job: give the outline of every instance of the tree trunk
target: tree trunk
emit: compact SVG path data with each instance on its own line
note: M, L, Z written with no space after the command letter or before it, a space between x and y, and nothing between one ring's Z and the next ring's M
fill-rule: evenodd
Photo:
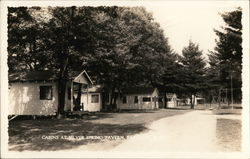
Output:
M64 79L59 79L58 86L58 110L57 117L58 119L62 118L62 117L64 114L65 96L66 88L66 80Z
M110 103L109 109L112 109L113 105L114 101L113 103L114 98L114 94L113 90L111 90L111 94Z
M116 105L117 95L116 96L115 88L112 88L111 95L111 103L110 101L111 110L115 110L116 109Z
M114 101L113 110L116 110L117 108L116 102L117 100L117 95L114 91Z
M165 109L169 106L167 104L168 100L167 102L166 92L164 92L164 100L163 98L164 102L164 107Z
M81 105L81 92L82 84L79 83L78 85L78 89L76 101L76 105L79 106Z
M192 100L190 101L191 107L189 108L194 109L194 105L192 96L192 94L190 99Z
M59 59L60 67L59 79L58 86L58 107L57 118L59 119L63 117L64 115L65 99L66 87L67 77L68 61L68 57L66 53L65 52L62 54L62 58Z

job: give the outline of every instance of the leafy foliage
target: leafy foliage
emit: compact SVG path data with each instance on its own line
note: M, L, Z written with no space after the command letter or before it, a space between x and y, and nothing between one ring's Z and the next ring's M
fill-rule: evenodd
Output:
M107 90L114 92L128 86L141 85L155 85L159 84L164 85L162 75L171 69L175 59L175 55L170 48L168 41L159 25L155 23L151 13L148 13L143 7L134 7L130 8L124 7L101 7L67 7L31 8L9 8L8 22L9 44L9 72L36 70L52 70L57 74L60 79L59 83L61 95L59 95L61 103L59 102L60 108L62 111L64 106L65 86L65 82L69 71L87 69L94 81L105 85ZM114 105L116 100L114 99Z

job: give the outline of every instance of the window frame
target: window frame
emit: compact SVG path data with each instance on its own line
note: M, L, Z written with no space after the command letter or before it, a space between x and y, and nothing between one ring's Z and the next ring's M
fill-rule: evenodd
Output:
M167 102L171 102L172 100L172 98L167 98Z
M53 98L53 89L52 85L40 85L39 88L39 99L42 100L52 100ZM49 90L48 92L43 92L45 88ZM50 96L48 97L47 93L50 93ZM46 95L42 95L42 93L46 93Z
M100 102L100 98L99 100L100 96L99 94L91 94L91 103L99 103ZM97 102L93 100L93 96L97 96L99 98L95 98L97 99Z
M142 100L142 102L151 102L152 101L151 97L143 97ZM144 101L146 100L144 99L150 99L148 100Z

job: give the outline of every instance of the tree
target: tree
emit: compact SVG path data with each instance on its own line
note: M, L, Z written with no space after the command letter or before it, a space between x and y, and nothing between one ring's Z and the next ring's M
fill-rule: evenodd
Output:
M203 51L199 50L199 45L194 43L191 41L189 41L189 45L188 46L183 48L182 52L182 56L181 61L183 68L183 74L182 81L184 89L185 87L186 92L189 96L191 100L191 109L195 108L194 107L194 102L192 96L195 95L204 88L205 84L204 80L205 70L206 63L205 62L204 57L202 57L202 52Z
M12 8L8 8L8 60L9 72L21 71L28 70L32 71L33 70L41 70L46 68L46 62L50 60L49 56L45 56L46 52L44 49L44 45L42 40L43 36L43 30L42 26L32 15L32 13L38 12L42 9L38 7L33 7L29 8L25 7L14 8L10 7Z
M240 101L242 92L241 93L242 78L241 80L242 64L242 26L241 22L242 12L241 8L237 8L237 9L231 12L227 12L222 14L221 15L226 25L219 30L214 30L218 38L216 41L216 46L214 51L210 51L209 60L210 67L209 68L209 74L211 78L210 84L218 87L216 88L222 87L230 89L231 87L231 81L232 79L234 90L234 99Z
M23 14L16 18L21 22L14 22L9 24L9 31L15 40L11 39L9 48L10 66L13 67L12 71L17 71L18 67L10 63L17 59L24 65L23 70L30 70L29 65L34 63L38 66L32 68L32 70L41 70L48 69L55 72L60 80L58 84L59 90L59 104L58 115L63 114L65 102L66 81L69 71L87 69L92 78L95 82L106 86L105 91L111 91L112 100L112 105L116 106L117 90L120 94L122 89L128 86L132 86L144 84L149 84L155 86L160 82L164 68L174 59L168 41L159 25L155 23L152 14L147 12L143 7L107 7L102 6L98 7L56 7L40 8L39 11L32 8L25 8L23 12L29 17L24 20ZM23 23L28 25L24 29L28 29L33 26L33 31L30 35L16 27L13 27ZM15 8L9 16L9 20L15 20L15 14L21 13L22 8ZM30 51L28 42L35 43L36 48L35 51ZM37 15L41 10L47 19L39 19ZM23 34L17 38L14 29ZM20 59L10 54L20 54ZM26 37L31 39L27 42L25 41ZM35 63L30 59L36 59ZM26 45L19 45L20 42ZM19 46L18 50L14 47ZM24 51L18 51L19 48ZM27 54L28 58L24 58Z
M75 41L74 37L76 29L74 23L76 19L74 14L76 11L76 7L64 8L56 7L58 8L49 8L45 10L35 7L28 8L24 7L17 8L9 8L8 19L8 29L9 45L8 49L9 55L8 61L9 67L9 72L36 70L34 71L50 70L56 73L59 79L58 84L59 89L58 94L59 101L58 99L58 118L64 113L65 98L66 86L66 81L68 77L68 72L72 67L72 63L70 63L70 58L79 52L74 51L75 45ZM40 18L39 14L45 14L49 19L44 18Z
M85 64L92 72L94 76L96 76L99 83L103 83L109 89L113 92L117 89L119 93L124 88L130 86L140 85L142 84L147 85L149 84L155 86L161 74L163 65L163 61L169 57L171 50L167 40L164 36L163 32L158 24L154 22L151 14L141 7L127 8L107 7L95 14L95 20L96 32L100 35L96 36L96 42L93 53L89 61ZM112 105L115 105L116 99L116 95L112 95Z

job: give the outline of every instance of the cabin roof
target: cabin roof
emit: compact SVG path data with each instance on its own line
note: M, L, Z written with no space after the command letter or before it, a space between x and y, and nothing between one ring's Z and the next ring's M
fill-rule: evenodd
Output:
M53 81L58 80L58 77L57 77L55 72L53 71L47 70L45 71L38 71L20 72L12 73L8 75L9 81L10 82L27 82L44 81ZM68 80L70 80L74 79L79 76L83 74L88 79L91 84L93 84L91 80L86 71L78 72L80 71L70 71L68 75L69 75Z
M167 93L166 96L167 98L171 98L176 97L176 94L174 93Z
M82 92L83 93L88 93L86 92L91 93L99 93L103 92L103 86L101 85L93 85L89 87L87 91L87 89L83 89ZM78 91L76 90L78 89L74 90L74 91Z
M153 93L155 89L156 89L158 88L150 87L129 87L125 89L124 88L122 92L125 94L152 94Z
M9 76L8 77L10 82L26 82L30 81L28 82L35 81L52 81L57 79L56 74L51 71L31 71L27 72L18 72L9 74Z

